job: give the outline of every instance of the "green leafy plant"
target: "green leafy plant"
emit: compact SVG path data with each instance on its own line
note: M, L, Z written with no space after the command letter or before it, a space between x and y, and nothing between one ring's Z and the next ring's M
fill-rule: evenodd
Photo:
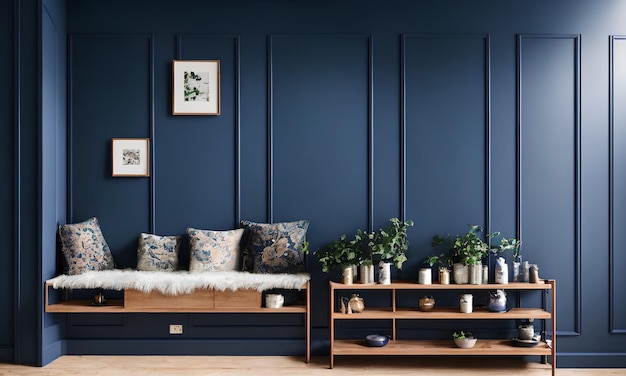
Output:
M330 243L325 247L314 252L318 259L322 263L322 272L328 272L335 268L342 268L351 265L372 265L374 257L379 256L381 260L388 260L394 263L397 268L401 269L402 265L407 259L406 254L409 244L407 237L407 231L409 226L413 226L413 220L402 221L397 218L390 218L391 224L377 231L369 232L358 229L353 240L348 240L344 233L339 239Z
M467 339L474 338L474 337L472 333L473 332L460 330L461 331L455 332L453 334L453 338L458 339Z
M447 257L446 257L444 253L440 253L439 255L435 254L430 255L425 259L424 264L426 264L432 267L436 265L438 265L438 270L447 269L451 266L451 259Z
M452 253L452 259L465 265L475 265L481 263L481 260L487 256L489 251L489 245L481 239L480 235L483 231L482 227L475 225L469 225L470 229L463 235L457 235L453 240L450 248Z
M340 238L330 243L325 247L314 252L314 254L318 259L322 265L322 271L327 273L334 269L342 269L350 265L356 264L358 260L357 255L359 251L359 242L355 240L348 240L344 233Z
M403 263L407 260L406 253L409 246L409 242L407 236L407 229L414 224L412 220L402 221L397 218L390 218L391 224L367 236L368 240L367 244L370 248L373 255L379 255L382 260L392 262L401 271Z

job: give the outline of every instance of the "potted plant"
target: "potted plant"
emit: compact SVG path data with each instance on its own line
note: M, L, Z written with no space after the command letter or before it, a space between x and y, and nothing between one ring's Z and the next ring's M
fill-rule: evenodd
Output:
M413 220L402 221L397 218L390 218L391 224L370 235L368 244L371 248L372 255L379 255L382 261L388 261L393 263L397 268L401 270L403 264L407 259L406 255L409 245L407 234L408 227L413 226Z
M439 280L440 284L449 284L450 279L449 278L450 274L451 260L448 256L447 258L443 252L439 254L434 254L430 255L425 259L424 264L427 264L431 268L436 265L438 265L438 272ZM432 240L435 241L435 239Z
M520 267L521 265L521 258L520 249L522 241L514 238L503 238L497 246L491 245L491 251L494 256L505 251L511 250L513 255L513 281L517 282L521 281ZM499 235L499 233L494 233L489 236L494 237Z
M470 331L466 331L460 330L462 331L454 332L453 334L453 338L455 343L457 347L462 348L471 348L475 345L477 340Z
M334 270L338 270L342 271L357 264L358 260L357 256L359 251L359 243L355 240L348 240L345 234L342 234L339 239L333 241L327 245L327 246L316 251L314 253L322 265L322 271L328 273Z
M463 235L458 235L453 239L451 247L452 257L455 262L455 283L465 283L480 284L482 280L482 259L488 255L489 249L489 245L479 236L483 231L482 227L475 225L469 225L470 229ZM467 280L465 277L467 274Z
M367 245L371 251L372 255L376 255L380 256L381 261L379 265L380 269L379 282L385 284L390 283L390 264L395 265L398 270L401 270L403 264L407 259L406 255L409 245L407 234L408 227L413 226L413 221L409 220L403 221L397 218L390 218L391 224L373 233L367 235ZM380 278L382 276L385 278Z

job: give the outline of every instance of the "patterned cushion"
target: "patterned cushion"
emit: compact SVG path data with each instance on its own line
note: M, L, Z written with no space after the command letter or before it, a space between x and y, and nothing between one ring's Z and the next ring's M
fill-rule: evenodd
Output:
M240 245L244 229L239 229L224 231L203 230L191 228L187 228L187 233L189 237L190 249L190 255L189 272L196 272L235 271L239 269L240 257Z
M269 224L246 221L241 222L242 227L246 230L244 237L245 251L245 258L244 269L256 273L297 273L305 271L303 248L309 223L306 219L298 221Z
M178 268L179 259L178 257L181 239L181 236L160 236L151 234L141 233L137 253L137 270L146 271L174 271Z
M93 271L113 269L114 265L113 257L101 231L97 218L94 217L81 223L61 225L59 227L59 234L62 246L62 250L67 266L67 275L73 275L81 274L88 271Z

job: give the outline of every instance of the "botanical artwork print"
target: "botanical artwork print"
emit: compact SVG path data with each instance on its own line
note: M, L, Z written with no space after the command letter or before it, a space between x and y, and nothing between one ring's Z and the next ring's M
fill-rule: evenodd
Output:
M244 230L240 229L222 231L204 230L188 228L187 233L189 237L190 249L190 257L189 272L201 272L236 271L239 267L241 241Z
M209 72L190 72L184 71L184 102L209 102Z
M146 271L173 271L177 270L179 262L179 252L181 236L161 236L143 233L140 235L137 253L138 264L137 262L137 270Z
M242 221L242 224L246 230L246 262L244 266L246 269L255 273L267 273L271 274L284 273L297 273L305 271L304 262L304 255L302 250L308 228L309 222L305 220L300 221L276 223L272 224L265 224L246 221Z
M122 149L122 164L125 165L139 165L141 164L140 159L140 150L138 149Z
M62 250L67 266L67 275L75 275L90 271L108 270L114 268L114 263L112 255L103 235L96 216L82 223L59 225L59 235L62 246Z

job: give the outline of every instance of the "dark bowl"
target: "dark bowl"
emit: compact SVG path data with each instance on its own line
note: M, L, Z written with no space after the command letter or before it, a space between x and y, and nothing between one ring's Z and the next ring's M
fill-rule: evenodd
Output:
M390 337L376 334L366 335L366 340L369 346L374 347L382 347L388 344L389 338Z

